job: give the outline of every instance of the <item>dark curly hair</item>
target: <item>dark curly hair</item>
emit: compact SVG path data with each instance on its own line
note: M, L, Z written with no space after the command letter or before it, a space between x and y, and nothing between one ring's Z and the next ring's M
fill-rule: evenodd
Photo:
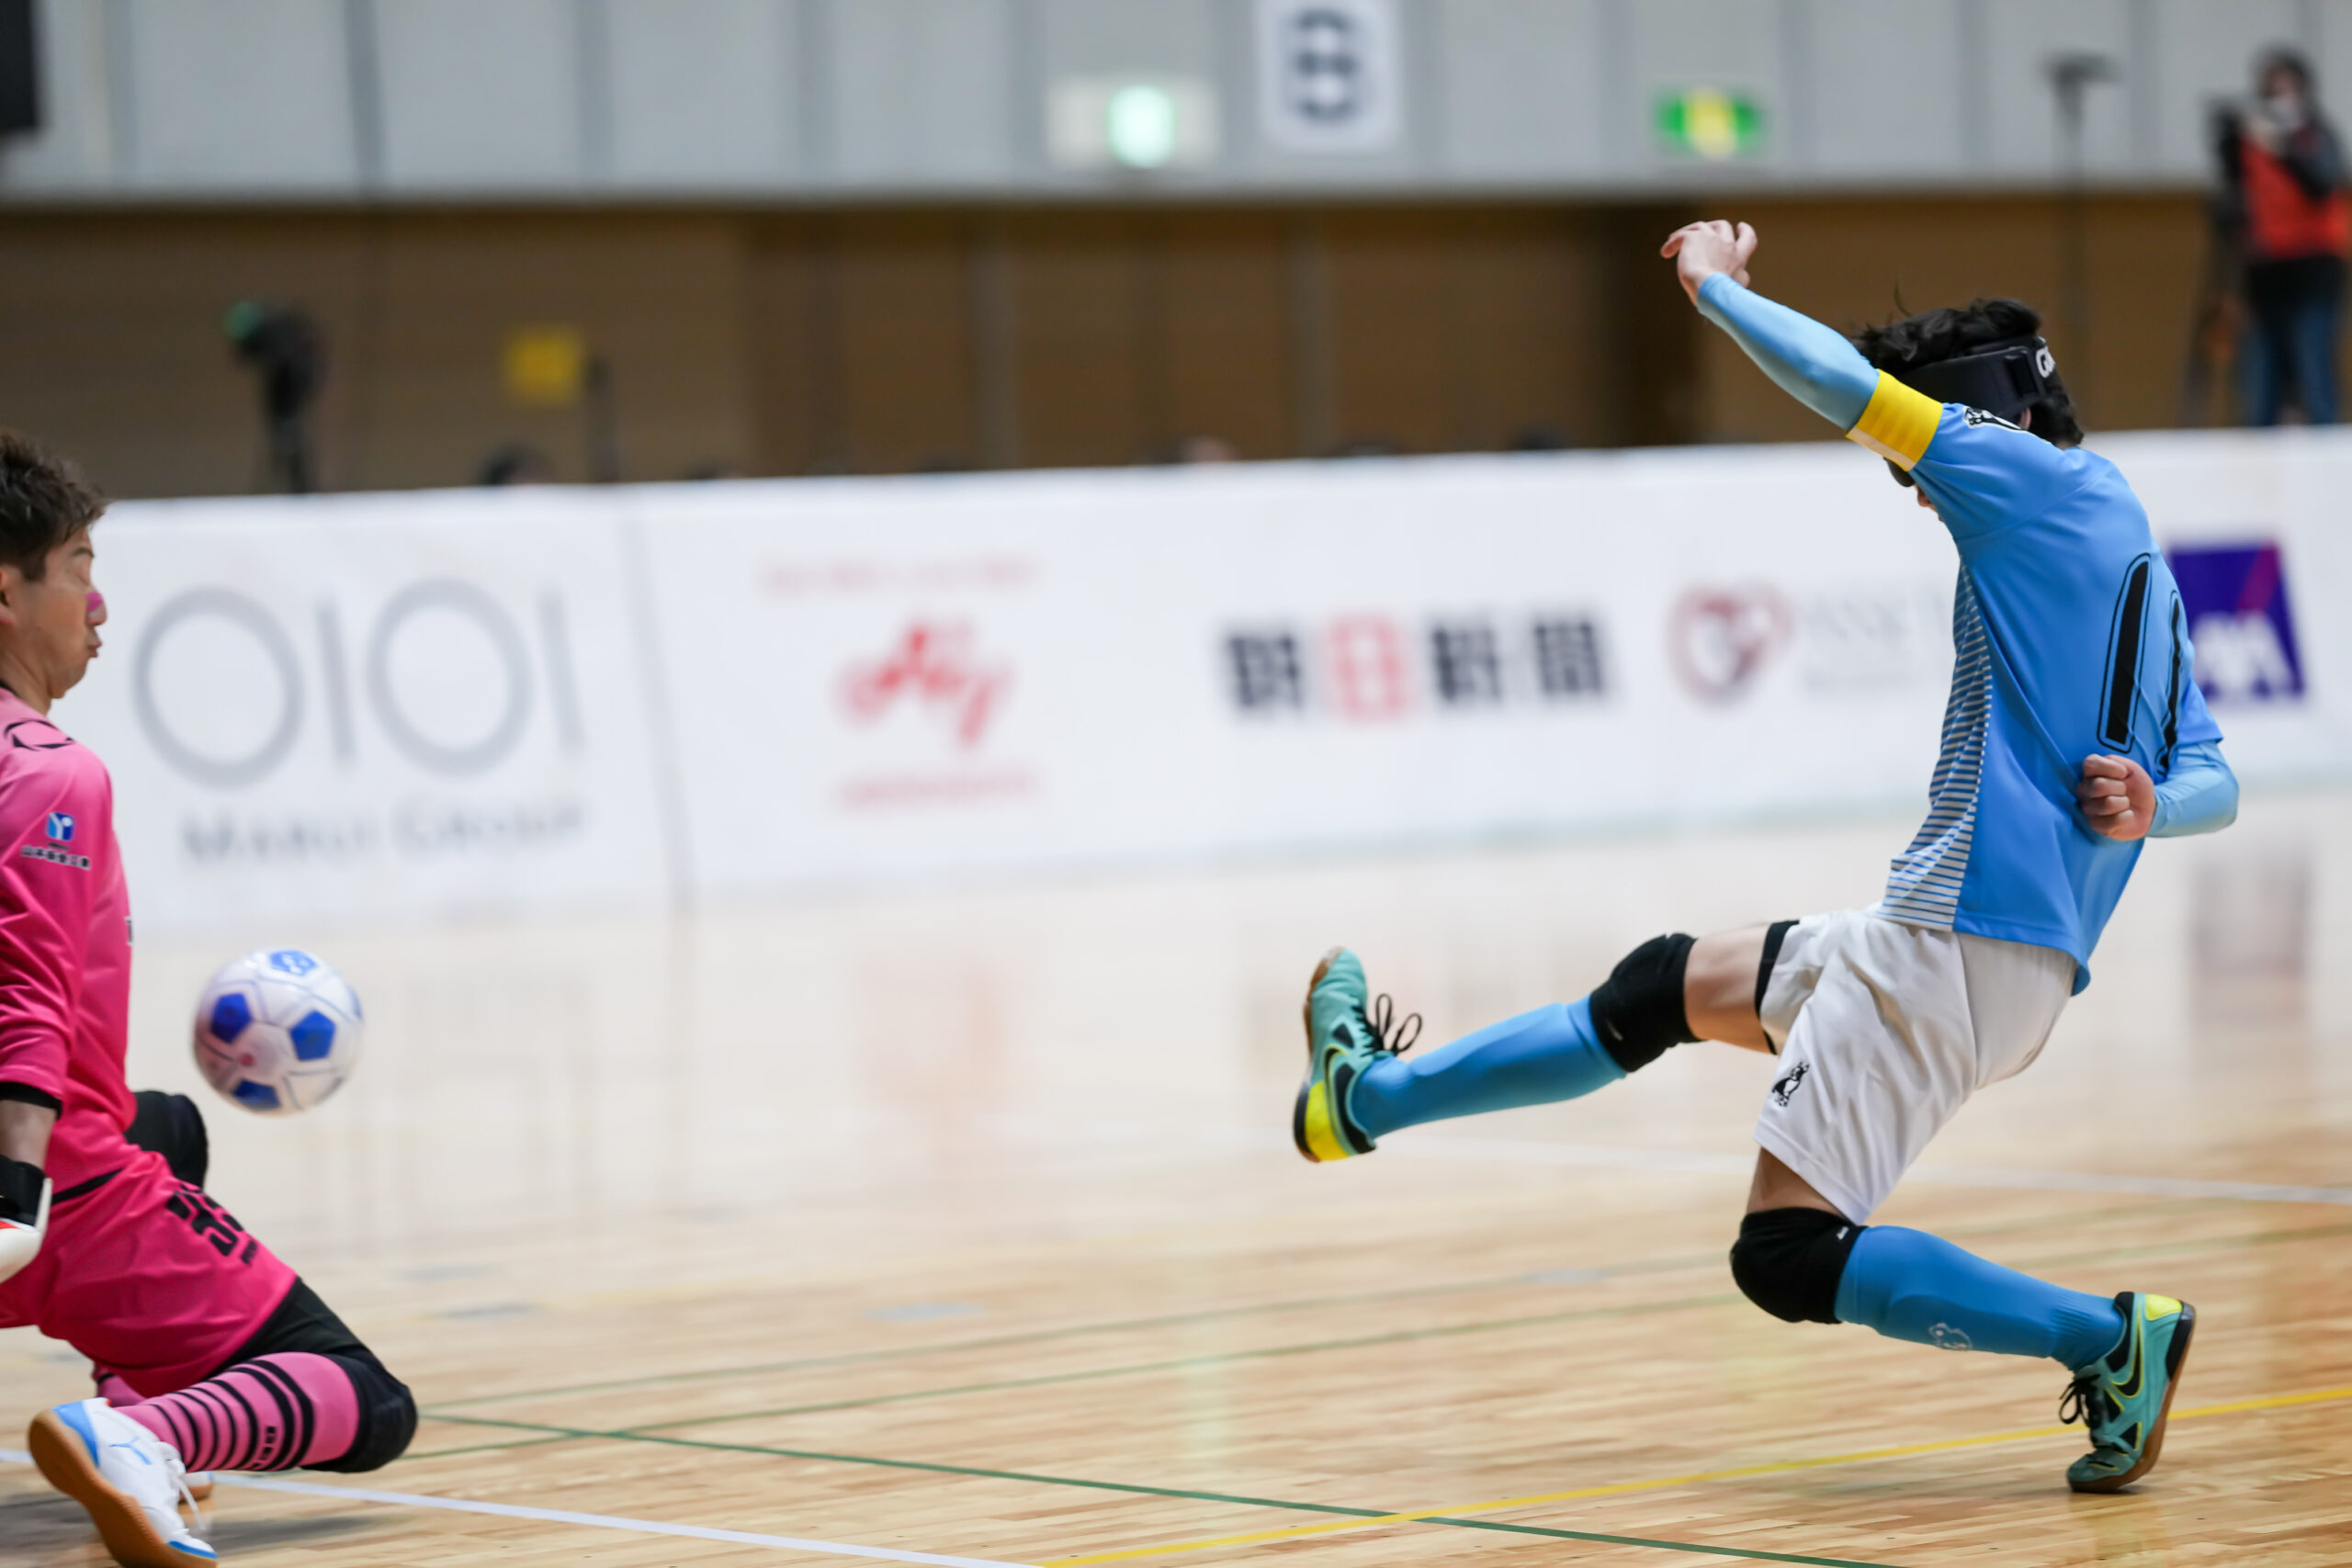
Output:
M2022 302L2010 298L1978 299L1962 307L1933 310L1859 332L1851 340L1869 363L1902 380L1904 373L2009 340L2039 335L2041 324L2040 313ZM2045 397L2029 405L2030 433L2064 449L2079 446L2085 434L2064 382L2054 375L2049 378Z
M107 500L70 460L51 452L34 438L12 430L0 429L0 563L17 567L28 581L43 578L51 551L103 514Z

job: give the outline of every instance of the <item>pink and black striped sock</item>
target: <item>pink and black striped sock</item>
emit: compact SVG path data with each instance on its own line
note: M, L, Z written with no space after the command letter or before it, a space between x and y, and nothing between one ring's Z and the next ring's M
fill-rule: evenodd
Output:
M347 1373L332 1358L289 1351L240 1362L212 1379L124 1408L122 1413L175 1447L187 1471L286 1471L342 1458L352 1450L359 1423L359 1398Z
M139 1393L117 1373L94 1366L93 1374L96 1394L119 1409L144 1402L144 1396Z

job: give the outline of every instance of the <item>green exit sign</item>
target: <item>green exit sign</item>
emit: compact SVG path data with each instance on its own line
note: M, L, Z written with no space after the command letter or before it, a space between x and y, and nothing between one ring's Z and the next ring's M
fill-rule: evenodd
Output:
M1753 98L1739 93L1707 86L1665 93L1657 101L1657 126L1663 141L1673 151L1712 161L1727 161L1754 155L1760 148L1763 117L1761 108Z

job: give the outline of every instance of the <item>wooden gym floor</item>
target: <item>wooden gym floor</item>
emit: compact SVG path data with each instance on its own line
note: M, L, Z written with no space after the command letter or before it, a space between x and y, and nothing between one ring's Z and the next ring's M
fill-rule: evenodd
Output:
M2064 1375L2052 1365L1934 1352L1845 1328L1776 1324L1736 1295L1726 1269L1768 1060L1697 1046L1589 1100L1401 1134L1370 1159L1315 1169L1287 1148L1301 986L1324 944L1347 939L1437 1041L1510 1011L1581 993L1635 940L1869 900L1907 820L1238 869L707 913L694 919L379 932L236 932L141 948L133 1065L140 1081L187 1088L187 1002L211 964L265 939L321 945L370 1003L370 1060L345 1098L306 1119L266 1122L212 1101L215 1191L300 1268L414 1387L426 1414L411 1455L378 1474L232 1480L212 1506L223 1561L250 1565L701 1564L815 1562L1479 1563L2340 1563L2352 1560L2352 848L2344 795L2255 795L2230 834L2153 848L2081 997L2037 1066L1971 1104L1880 1217L1947 1233L1997 1259L2095 1291L2154 1287L2196 1302L2202 1324L2162 1466L2133 1495L2072 1497L2060 1473L2083 1439L2053 1418ZM0 1462L0 1568L100 1562L81 1513L18 1463ZM87 1388L74 1356L22 1330L0 1336L0 1404L11 1424Z

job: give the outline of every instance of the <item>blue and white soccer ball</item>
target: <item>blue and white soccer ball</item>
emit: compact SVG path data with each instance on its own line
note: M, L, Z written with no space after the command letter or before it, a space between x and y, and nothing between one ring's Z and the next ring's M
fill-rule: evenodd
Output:
M363 1013L356 993L327 963L308 952L288 948L258 950L224 966L209 981L199 998L194 1029L194 1053L199 1068L216 1091L248 1111L264 1115L291 1114L312 1108L335 1092L356 1067L364 1035Z

